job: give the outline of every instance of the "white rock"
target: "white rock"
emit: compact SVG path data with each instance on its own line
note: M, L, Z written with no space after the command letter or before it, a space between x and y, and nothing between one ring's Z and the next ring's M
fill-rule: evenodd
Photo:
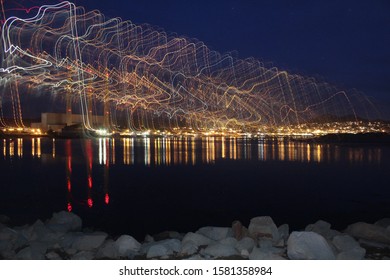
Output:
M289 236L289 226L288 224L284 224L280 226L279 225L278 230L279 234L281 238L285 241L287 241L287 240Z
M241 256L247 258L249 258L250 254L248 250L244 249L239 251Z
M256 217L251 219L248 229L249 233L250 236L256 240L260 238L266 238L271 239L273 243L277 243L279 241L280 237L278 230L278 229L270 216L260 216L260 217Z
M356 238L360 238L365 239L376 242L378 242L390 245L390 231L389 231L384 228L380 226L366 223L362 222L359 222L348 226L346 230L346 233Z
M317 233L313 232L299 232L295 231L290 234L287 244L287 253L289 258L295 260L313 260L317 259L322 260L331 260L336 258L331 248L323 236Z
M315 232L330 240L331 239L335 236L340 234L339 232L331 229L331 224L325 221L321 220L320 220L313 224L309 224L305 229L305 231L310 231Z
M115 246L118 252L118 255L122 257L124 257L131 253L137 252L140 250L141 244L135 239L132 236L128 235L121 235L115 242Z
M206 247L203 253L210 256L215 257L226 257L235 255L239 255L238 251L233 247L231 246L218 243L217 244L213 244Z
M96 255L96 258L103 259L107 258L110 259L117 259L119 256L118 252L115 246L115 242L112 240L106 240L104 244L100 247Z
M189 232L184 237L182 241L182 244L187 243L185 242L191 241L197 245L198 246L208 245L216 242L213 240L203 235L202 234Z
M338 254L337 255L337 259L340 260L360 260L364 259L366 252L367 251L363 248L359 247L360 248L355 248L351 250L345 251L343 251Z
M174 252L167 247L163 245L158 244L150 247L147 253L146 257L149 258L153 258L167 256L172 254Z
M242 250L247 250L249 252L253 251L252 250L255 246L255 242L252 238L248 237L245 237L238 241L235 247L239 252L244 251Z
M168 252L171 252L168 254L172 254L174 252L180 252L181 248L181 241L177 239L165 239L167 240L163 240L154 242L146 243L142 244L140 250L140 254L146 254L152 246L159 245L161 245L167 248Z
M107 233L101 232L93 232L95 233L90 233L81 235L77 237L74 241L72 245L72 249L73 248L80 251L88 251L96 249L100 247L104 242L107 237Z
M199 246L192 241L190 240L183 243L182 244L182 245L180 253L182 255L192 255L198 252Z
M81 230L82 226L82 219L73 213L63 211L56 213L53 214L52 218L48 221L47 226L51 229L55 231L77 231Z
M347 251L358 248L361 248L360 244L352 237L348 235L338 235L333 238L332 242L338 251Z
M238 241L233 237L228 237L219 241L220 244L229 245L227 246L235 247Z
M213 227L209 226L207 227L203 227L199 229L196 233L200 234L209 238L216 241L219 241L228 237L233 237L233 232L231 228L227 227Z

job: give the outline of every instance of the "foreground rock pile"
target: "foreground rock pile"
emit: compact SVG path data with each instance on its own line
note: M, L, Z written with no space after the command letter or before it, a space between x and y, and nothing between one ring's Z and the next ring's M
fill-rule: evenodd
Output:
M7 226L7 218L0 215L0 256L5 259L141 259L217 259L283 260L287 259L300 260L323 259L329 260L344 259L352 260L369 258L388 259L390 250L390 218L382 219L374 224L370 224L361 222L350 225L345 231L341 232L332 229L330 224L321 220L307 226L304 231L297 231L289 232L289 226L285 224L277 227L270 216L254 217L247 228L238 221L233 222L231 227L203 227L196 231L183 234L176 232L164 232L154 236L147 235L143 243L139 242L130 235L123 235L113 239L105 232L82 231L82 221L76 214L65 212L53 213L53 218L45 222L38 220L32 225L11 228Z

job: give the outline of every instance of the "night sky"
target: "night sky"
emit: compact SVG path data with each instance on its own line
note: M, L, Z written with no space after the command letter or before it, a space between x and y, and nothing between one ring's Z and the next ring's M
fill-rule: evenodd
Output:
M354 88L382 101L390 103L390 0L321 0L317 1L309 0L247 0L203 1L186 0L162 1L150 0L146 1L116 0L103 1L89 0L75 0L76 4L85 6L87 10L97 9L109 17L120 17L137 24L146 23L163 28L167 32L198 39L213 49L222 53L231 52L240 58L254 57L267 62L272 62L275 66L293 73L315 77L332 83L346 89ZM20 5L28 7L45 3L57 3L62 1L27 0L7 1L8 7ZM8 8L7 13L11 13Z

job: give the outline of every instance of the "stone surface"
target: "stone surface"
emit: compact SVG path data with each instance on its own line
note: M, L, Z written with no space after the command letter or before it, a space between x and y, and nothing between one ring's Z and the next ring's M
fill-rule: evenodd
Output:
M359 247L360 248L355 248L351 250L345 251L338 253L336 259L341 260L360 260L364 259L366 252L367 251L363 248Z
M190 240L188 241L182 244L182 245L180 253L182 255L192 255L198 252L199 246L192 241Z
M289 236L289 226L288 224L284 224L280 226L279 225L278 230L279 234L281 238L285 241L287 241Z
M121 235L115 242L115 247L117 250L119 256L124 257L131 253L137 252L140 250L141 244L135 239L132 236L128 235Z
M323 236L317 233L313 232L299 232L295 231L291 233L287 242L287 253L289 258L295 260L332 260L336 258L331 248Z
M237 240L241 240L243 238L248 236L248 229L242 225L243 224L239 221L234 221L232 224L232 231L233 237L237 239Z
M219 241L228 237L233 237L233 233L231 228L225 227L213 227L209 226L207 227L203 227L196 231L197 234L200 234L209 238L216 241Z
M53 251L49 251L51 252L46 253L45 258L49 260L62 260L61 256L55 252Z
M76 238L72 244L72 248L73 248L80 251L88 251L96 249L100 247L104 242L107 237L107 233L101 232L96 232L94 233L90 233L81 235Z
M253 251L252 250L255 246L256 245L254 240L252 238L248 237L245 237L238 241L235 247L240 253L244 250L247 250L249 252Z
M335 236L332 240L333 245L335 246L338 251L346 251L361 247L359 243L352 237L348 235L337 235L339 236Z
M81 230L82 226L82 222L81 218L74 214L74 213L63 211L56 213L53 214L52 218L48 221L47 226L51 229L55 231L62 231L66 232L71 231L77 231Z
M174 252L176 252L176 253L181 251L181 241L177 239L165 239L167 240L162 240L154 242L146 243L142 244L140 250L140 254L146 254L152 246L160 245L166 247L170 255L171 254Z
M149 249L148 249L146 257L149 258L153 258L167 256L172 254L174 252L168 248L169 247L159 244L151 246Z
M315 232L321 235L325 238L327 239L331 239L335 236L341 233L338 233L340 232L331 229L331 224L325 221L321 220L320 220L313 224L308 224L310 225L306 226L305 231L310 231Z
M226 257L235 255L239 255L238 251L233 247L231 246L218 243L217 244L213 244L206 247L203 253L210 256L215 257Z
M378 225L375 225L362 222L359 222L348 226L345 232L352 236L356 238L360 238L369 240L370 241L378 242L390 245L390 231Z
M220 244L229 245L227 246L235 247L238 241L233 237L228 237L219 241Z
M265 238L271 239L273 243L277 243L279 241L280 237L278 230L276 226L271 217L267 216L259 216L261 217L256 217L251 219L248 229L250 237L255 238L253 239L258 240L260 238L264 239Z
M197 233L189 232L184 237L182 241L182 244L187 243L185 242L191 241L197 245L198 246L208 245L216 242L213 240L201 234Z
M96 258L101 259L117 259L119 256L119 254L115 245L115 242L112 240L106 240L102 246L99 249L96 255Z

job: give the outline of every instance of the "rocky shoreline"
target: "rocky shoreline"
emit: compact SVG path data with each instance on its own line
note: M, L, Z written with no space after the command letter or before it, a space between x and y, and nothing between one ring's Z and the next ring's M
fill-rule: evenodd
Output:
M252 218L247 228L238 221L234 221L230 227L215 227L209 226L203 227L194 232L180 233L173 231L167 231L153 236L147 235L142 243L129 235L125 234L115 238L104 232L83 229L81 218L74 214L63 211L53 214L52 218L44 222L37 220L34 224L17 227L8 227L9 219L5 216L0 216L0 258L5 259L17 260L21 259L28 260L56 260L69 259L80 260L103 259L236 259L263 260L283 260L287 259L296 260L337 260L390 259L390 218L384 218L373 224L361 222L351 224L342 232L332 229L330 224L321 220L307 226L304 230L290 232L287 224L276 226L271 217L263 216Z

